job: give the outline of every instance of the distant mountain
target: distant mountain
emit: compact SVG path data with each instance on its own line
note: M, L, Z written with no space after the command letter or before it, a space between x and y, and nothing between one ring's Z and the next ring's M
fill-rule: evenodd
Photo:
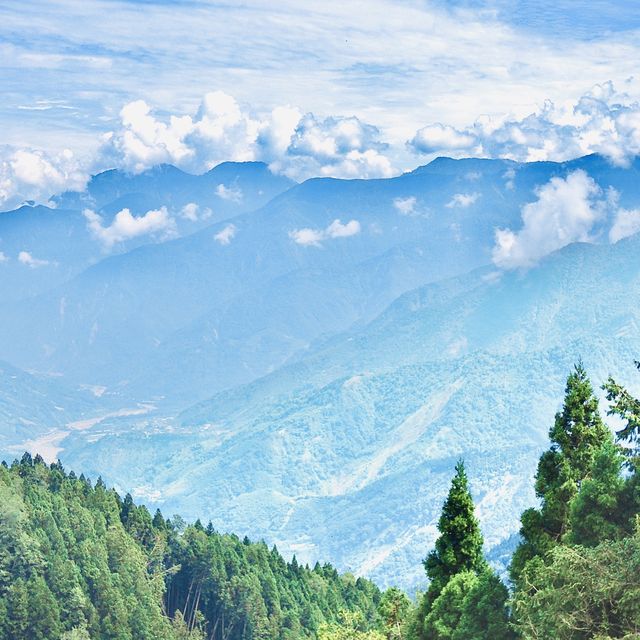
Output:
M246 163L223 163L201 176L190 175L170 165L162 165L139 174L129 174L116 169L94 175L84 193L70 192L51 198L52 207L25 205L16 210L0 213L0 297L4 301L23 299L43 293L69 280L110 253L120 254L142 245L192 233L205 226L258 208L295 183L286 178L272 174L264 163L250 162ZM166 208L166 225L155 233L126 233L127 229L121 229L120 239L107 247L91 230L83 211L88 209L100 216L102 226L108 230L116 214L124 209L137 217Z
M109 468L108 478L131 488L168 511L180 508L190 516L205 513L216 525L263 538L306 561L328 553L339 565L373 577L382 584L398 583L415 588L424 579L420 563L436 536L435 525L456 459L465 457L488 546L498 549L517 530L519 513L533 502L533 476L539 452L547 446L547 433L563 397L564 382L573 364L581 357L597 385L611 372L634 383L632 358L640 352L640 234L613 246L571 245L544 260L540 266L525 273L506 273L497 278L489 268L405 294L372 322L326 341L295 363L245 387L221 394L184 412L177 421L148 420L131 430L115 423L103 431L99 441L89 443L90 433L78 433L64 443L66 458L94 472Z
M86 207L94 208L100 212L112 215L126 206L135 214L143 214L148 210L165 206L177 212L190 203L198 204L201 209L211 208L211 220L221 220L256 209L295 184L292 180L272 173L266 164L259 162L225 162L200 175L191 175L171 165L163 164L137 174L130 174L120 170L109 170L92 177L84 193L68 192L51 199L60 207L79 209Z
M209 226L192 235L107 258L67 283L12 308L0 320L0 356L24 368L63 373L75 383L126 386L134 397L163 396L179 406L271 372L321 337L371 319L396 297L414 287L465 272L489 262L496 227L519 227L521 206L535 199L534 187L585 166L604 189L613 186L620 190L623 204L637 196L637 168L615 169L595 155L569 164L539 163L517 165L508 161L439 159L411 173L388 180L354 180L314 179L285 191L260 210ZM115 172L102 174L87 191L108 200L120 193L113 185L119 175L129 188L162 184L161 175L180 176L178 181L194 179L173 168L163 167L132 178ZM264 165L249 165L251 172L264 176ZM220 165L226 172L237 165Z

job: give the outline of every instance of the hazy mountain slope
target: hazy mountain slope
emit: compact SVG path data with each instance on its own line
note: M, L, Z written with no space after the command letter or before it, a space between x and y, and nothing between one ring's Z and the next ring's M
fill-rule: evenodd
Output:
M67 388L54 378L32 375L0 361L0 449L0 457L12 459L13 455L22 455L26 446L20 446L55 431L95 409L95 399L91 400L89 391L77 392Z
M190 203L196 203L202 208L210 207L212 220L220 220L256 209L295 184L292 180L272 173L263 162L224 162L202 175L190 175L171 165L160 165L138 174L130 174L120 170L109 170L92 177L84 193L68 192L52 199L57 205L80 209L87 207L94 208L104 214L112 214L125 207L129 207L135 214L144 214L147 210L163 206L176 211Z
M103 259L111 253L120 254L139 246L191 233L212 223L256 209L296 183L281 176L275 176L263 163L223 163L201 176L189 175L170 165L162 165L136 175L116 170L107 171L93 176L84 193L66 193L51 199L51 207L26 205L14 211L0 213L0 299L4 302L27 298L44 293L71 279L89 266ZM117 213L126 208L135 216L143 216L149 211L165 207L167 225L153 233L135 233L131 223L121 226L120 240L107 245L93 234L82 211L89 209L100 215L102 228L109 229Z
M355 323L369 321L397 296L415 287L461 273L489 262L496 227L519 228L521 206L536 199L535 187L582 166L600 182L603 190L613 185L620 190L620 204L638 202L637 167L613 168L595 155L572 163L517 164L505 161L439 159L411 173L388 180L355 180L313 179L286 191L260 210L212 225L190 236L142 248L103 261L64 286L9 309L0 320L0 356L22 367L63 373L76 383L118 385L136 399L163 396L176 407L248 381L272 371L322 337L344 330Z
M597 385L612 371L624 381L634 382L632 359L640 352L640 260L640 235L610 246L572 245L548 257L538 268L495 276L489 268L405 294L370 324L329 340L296 363L250 385L217 396L181 415L180 423L150 419L131 429L116 420L95 432L76 433L65 442L64 458L95 473L109 469L108 478L169 509L213 519L215 526L263 537L307 560L324 555L384 583L400 582L413 587L421 580L420 562L435 537L434 525L457 456L465 456L488 544L494 546L517 530L519 512L533 500L532 475L554 414L562 399L565 378L573 363L581 356Z

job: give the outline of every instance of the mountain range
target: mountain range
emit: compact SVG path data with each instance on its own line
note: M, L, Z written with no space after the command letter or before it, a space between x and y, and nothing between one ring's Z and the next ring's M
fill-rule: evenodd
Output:
M639 353L640 235L608 242L616 211L640 206L639 162L616 168L597 155L565 163L520 163L498 160L440 158L410 173L384 180L314 179L295 185L259 163L226 163L199 177L165 165L136 176L113 170L93 177L85 192L53 196L50 207L28 205L0 215L1 283L0 332L1 388L2 453L7 458L26 446L88 472L166 512L212 520L216 528L264 539L307 563L321 557L383 583L418 588L424 579L419 562L435 539L435 523L457 457L465 457L487 543L495 558L518 530L518 514L533 501L532 477L572 364L582 358L596 385L612 372L633 385L633 357ZM496 229L521 229L525 207L541 198L541 187L581 170L598 185L604 207L587 243L571 243L526 269L503 270L492 263Z

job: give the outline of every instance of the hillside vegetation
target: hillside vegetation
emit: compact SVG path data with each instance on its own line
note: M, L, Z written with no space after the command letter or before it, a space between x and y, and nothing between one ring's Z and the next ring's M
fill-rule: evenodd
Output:
M640 637L640 482L638 474L640 431L640 403L612 378L605 385L611 413L623 421L623 427L614 437L602 419L594 392L581 363L567 379L564 403L550 430L551 447L540 457L535 486L540 505L522 513L520 540L510 565L510 591L484 558L482 537L463 461L458 462L438 525L440 535L425 561L428 589L413 602L395 587L382 592L371 581L338 572L330 565L301 566L295 557L288 563L276 549L203 526L199 520L189 526L178 515L169 519L135 504L129 494L123 499L99 479L94 486L88 479L25 453L21 460L0 467L0 637L15 640L151 639L232 640L318 638L322 640L486 640L542 639L575 640Z

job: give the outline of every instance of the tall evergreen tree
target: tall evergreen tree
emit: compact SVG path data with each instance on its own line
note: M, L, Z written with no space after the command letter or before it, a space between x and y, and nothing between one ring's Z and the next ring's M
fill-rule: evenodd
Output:
M456 463L455 473L448 496L444 504L438 524L440 535L435 544L435 549L430 552L424 563L425 568L430 581L427 597L430 602L434 601L451 577L462 571L480 572L486 567L482 551L483 540L478 521L475 516L473 500L469 491L467 477L463 461Z
M549 433L551 448L543 453L539 461L535 485L536 494L541 501L540 509L528 509L523 514L521 531L522 541L514 554L511 565L511 577L517 582L526 563L536 556L545 557L555 544L559 543L568 532L569 518L569 505L578 492L582 482L590 473L596 454L605 443L611 441L612 435L600 417L597 399L582 363L578 363L567 379L563 409L556 414L554 423Z
M426 638L425 622L434 603L452 577L460 573L469 571L478 573L484 570L486 566L482 551L483 541L478 522L474 513L474 504L468 486L468 481L463 461L456 463L455 472L448 495L444 503L438 525L440 535L435 544L435 548L430 552L424 562L425 569L430 582L428 590L424 595L419 605L411 631L411 635L422 640Z

